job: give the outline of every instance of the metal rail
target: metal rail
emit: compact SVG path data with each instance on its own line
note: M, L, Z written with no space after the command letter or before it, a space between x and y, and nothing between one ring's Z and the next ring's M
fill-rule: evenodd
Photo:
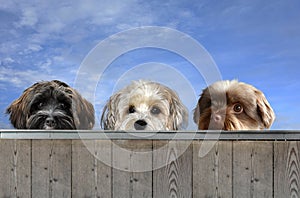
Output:
M0 130L0 139L72 139L95 140L252 140L285 141L300 140L300 131L278 130L256 131L126 131L114 131L92 130L24 130Z

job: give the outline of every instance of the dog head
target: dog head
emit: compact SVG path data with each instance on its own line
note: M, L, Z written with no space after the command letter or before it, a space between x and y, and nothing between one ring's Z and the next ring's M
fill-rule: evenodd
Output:
M7 114L10 114L10 120L13 126L18 129L91 129L94 125L94 110L93 105L83 98L80 94L65 83L57 80L39 82L26 89L21 96L10 105L7 109Z
M234 80L232 81L220 81L215 83L204 89L199 100L194 112L194 122L198 125L198 129L205 130L209 129L226 130L245 130L270 128L275 118L274 112L263 93L251 85Z
M156 82L146 81L141 80L139 81L134 81L133 83L112 95L104 108L101 121L102 127L109 130L176 130L185 128L188 121L188 112L185 106L184 106L175 92L169 88Z

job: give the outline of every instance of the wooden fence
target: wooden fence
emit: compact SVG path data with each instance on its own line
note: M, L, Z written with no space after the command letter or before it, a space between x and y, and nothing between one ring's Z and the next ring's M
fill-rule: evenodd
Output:
M117 198L142 197L169 198L233 198L250 198L254 197L265 198L271 197L282 198L295 198L300 197L300 132L285 131L245 132L211 132L208 137L207 132L149 133L135 133L95 131L91 132L83 131L78 132L70 131L53 132L37 131L14 131L0 130L0 197L22 197L45 198L49 197L100 198L112 197Z

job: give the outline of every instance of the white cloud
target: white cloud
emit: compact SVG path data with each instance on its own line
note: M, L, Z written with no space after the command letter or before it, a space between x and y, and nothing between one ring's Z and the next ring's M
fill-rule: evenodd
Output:
M22 89L39 80L50 80L54 78L62 79L69 83L76 77L80 63L85 56L95 44L111 35L120 31L135 27L152 25L172 27L189 34L209 45L211 52L218 55L220 63L224 65L223 72L234 76L244 74L250 78L255 78L247 71L256 71L254 67L243 68L240 63L252 64L252 59L257 58L255 53L260 50L266 52L258 57L266 63L261 57L270 57L275 54L274 65L282 61L282 57L286 57L297 62L297 46L299 39L299 16L298 7L292 3L281 0L274 3L258 1L244 1L222 2L215 4L210 1L145 1L131 0L127 1L119 0L115 1L105 0L100 1L96 0L43 1L37 0L28 1L24 0L0 1L0 14L5 15L0 22L0 32L3 36L0 40L0 82L1 89L7 85ZM146 43L150 41L146 38L134 35L124 40L120 39L124 48L135 42ZM88 82L97 82L98 78L97 70L87 71L88 75L80 80ZM106 96L115 82L108 76L105 83L110 87L96 91ZM87 85L81 90L87 95L95 91L92 86ZM115 49L103 50L99 56L104 57L110 56ZM152 76L159 74L160 71L152 69ZM195 84L193 86L198 88L196 95L200 92L201 85ZM115 74L124 68L119 67L114 70ZM163 41L163 37L156 36L158 42ZM96 67L107 62L98 61ZM171 76L164 76L172 83ZM181 40L175 40L172 44L178 44ZM182 87L174 84L181 91ZM181 43L183 49L187 45ZM269 75L275 79L277 75ZM234 65L226 67L232 62ZM239 69L234 69L236 64ZM198 82L193 78L193 82Z
M17 24L18 27L27 26L34 27L38 21L38 17L36 12L34 8L30 7L28 8L27 8L22 11L22 15L20 20Z
M10 57L7 57L2 60L0 60L0 65L4 65L11 64L15 62L15 60Z
M3 67L0 67L0 82L7 85L11 85L8 87L22 88L22 89L26 88L23 86L27 86L38 81L44 80L51 79L51 76L44 74L39 71L29 70L19 70L11 69Z

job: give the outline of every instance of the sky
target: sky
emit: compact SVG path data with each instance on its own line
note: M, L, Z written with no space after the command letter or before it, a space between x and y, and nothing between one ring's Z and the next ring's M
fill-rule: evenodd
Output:
M65 82L76 89L94 105L97 119L95 129L99 128L99 122L103 107L110 95L128 84L133 80L142 79L157 81L168 86L176 91L190 112L189 130L196 127L191 118L201 91L213 81L234 79L251 84L264 92L277 117L271 129L300 129L299 108L300 94L300 0L255 0L251 1L241 0L220 1L208 0L141 1L135 0L121 1L107 0L70 0L36 1L14 0L8 1L0 0L0 128L12 128L5 111L11 102L19 97L24 89L39 81L57 79Z

